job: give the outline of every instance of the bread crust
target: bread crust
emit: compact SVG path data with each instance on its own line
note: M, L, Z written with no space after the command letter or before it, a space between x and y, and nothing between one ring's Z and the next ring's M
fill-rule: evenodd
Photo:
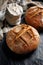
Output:
M36 27L34 28L41 30L39 29L43 29L43 8L41 8L36 6L32 6L34 7L30 7L26 12L25 15L25 19L26 23L30 24L31 26Z
M6 38L6 42L8 47L14 52L18 54L24 54L30 52L34 50L38 47L40 39L39 33L38 33L36 29L31 26L24 24L22 24L14 27L7 33Z

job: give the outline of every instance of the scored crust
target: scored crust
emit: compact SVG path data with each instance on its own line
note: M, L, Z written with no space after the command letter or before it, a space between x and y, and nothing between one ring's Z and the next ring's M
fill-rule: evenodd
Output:
M6 42L9 48L14 52L20 54L22 54L30 52L36 49L39 43L40 38L38 33L37 30L30 26L25 24L21 24L21 25L16 26L9 31L6 36Z
M41 8L37 6L32 6L34 7L30 7L26 12L25 15L25 19L27 23L38 29L41 28L43 28L43 8Z

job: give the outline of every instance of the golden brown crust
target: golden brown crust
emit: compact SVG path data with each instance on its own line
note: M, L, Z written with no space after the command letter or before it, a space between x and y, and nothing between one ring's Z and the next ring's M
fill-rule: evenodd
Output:
M21 25L16 26L13 28L11 28L13 29L9 31L6 36L6 42L9 48L14 52L20 54L22 54L30 52L36 49L39 43L40 38L38 33L37 30L30 26L25 24L21 24ZM17 29L22 28L19 30Z
M34 27L38 29L39 28L43 28L43 8L37 7L38 6L34 6L30 8L26 11L25 18L26 22Z

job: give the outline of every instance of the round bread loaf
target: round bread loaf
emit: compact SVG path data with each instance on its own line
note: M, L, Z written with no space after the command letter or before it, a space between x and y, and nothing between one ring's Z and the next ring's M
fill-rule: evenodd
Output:
M39 29L43 29L43 8L36 6L32 6L34 7L30 7L26 12L25 15L25 19L26 23L27 23L32 26L35 27L35 28L41 30Z
M7 33L6 38L6 42L8 47L14 52L18 54L24 54L30 52L34 50L38 47L39 43L40 37L36 29L31 26L24 24L19 25L14 27Z

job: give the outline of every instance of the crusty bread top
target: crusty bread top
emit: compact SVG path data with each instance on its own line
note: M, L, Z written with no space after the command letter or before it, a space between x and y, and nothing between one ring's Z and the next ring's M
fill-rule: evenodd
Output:
M41 8L37 6L32 6L34 7L30 7L26 12L25 15L25 19L27 23L31 25L37 29L39 28L43 28L43 8Z
M27 12L30 16L30 18L31 18L39 14L40 12L42 16L43 14L43 8L42 8L35 6L30 8L27 10Z
M8 47L13 51L20 54L25 53L34 49L38 46L40 36L39 35L37 31L37 30L30 26L25 24L22 24L14 27L7 33L6 40ZM29 47L30 47L30 48L29 49Z
M30 38L30 40L28 40L27 42L31 41L33 38L36 39L35 37L39 37L39 34L38 33L37 30L35 30L33 27L26 25L23 24L21 25L16 26L10 30L13 32L12 34L14 34L15 38L14 40L17 40L17 39L22 37L22 38L25 37L25 35L27 35L27 38ZM24 39L24 41L27 41ZM8 34L10 33L8 32ZM22 36L24 36L22 37ZM22 39L23 40L23 39Z

